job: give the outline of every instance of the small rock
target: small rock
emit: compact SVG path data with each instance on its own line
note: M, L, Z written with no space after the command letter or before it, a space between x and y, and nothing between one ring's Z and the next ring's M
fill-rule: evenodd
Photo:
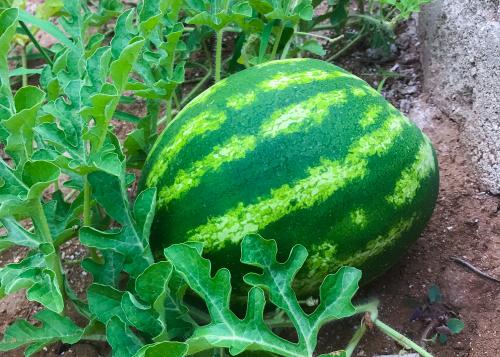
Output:
M415 53L405 53L399 60L400 63L405 64L412 64L418 62L419 59L417 54Z
M453 348L457 350L464 350L465 348L464 343L462 341L458 341L453 344Z
M416 85L409 85L404 87L400 90L401 94L405 95L409 95L413 94L417 92L418 88Z
M400 102L400 110L405 113L408 113L410 111L412 104L410 100L406 99L402 99Z

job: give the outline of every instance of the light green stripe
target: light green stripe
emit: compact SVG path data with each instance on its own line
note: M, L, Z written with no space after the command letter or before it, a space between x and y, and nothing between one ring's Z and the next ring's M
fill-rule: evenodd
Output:
M289 59L277 60L269 61L258 65L253 68L260 68L273 66L275 65L280 66L284 64L293 63L299 63L304 61L308 61L310 59L302 58L287 58Z
M344 160L334 161L323 159L320 165L309 169L309 176L296 182L292 187L287 184L272 190L269 197L259 197L255 203L245 206L241 202L222 216L210 218L206 224L198 227L188 233L190 240L204 242L206 251L222 248L229 242L239 243L245 235L259 230L293 212L313 206L326 200L334 193L354 180L363 178L367 174L368 158L375 155L382 155L388 151L406 123L404 117L393 115L380 128L362 137L351 146L348 154Z
M171 161L189 141L208 132L216 130L225 122L227 118L225 113L221 111L212 111L208 110L186 122L178 132L176 136L171 139L157 156L157 160L151 170L147 178L146 183L148 187L156 186L161 179L168 166Z
M323 278L327 273L335 273L339 266L335 265L336 258L338 250L338 245L334 243L328 242L324 242L318 245L313 245L309 251L309 255L310 254L305 263L307 268L307 278L313 278L318 277L320 274ZM308 281L306 284L310 284L312 282Z
M353 87L352 89L351 87L351 92L354 96L358 97L362 97L367 95L368 94L367 92L364 88L358 87Z
M377 238L369 242L368 243L365 248L359 251L348 258L343 260L337 260L332 262L336 267L345 266L353 266L358 267L365 263L369 259L383 253L389 247L395 244L401 237L404 233L410 230L417 219L419 215L415 214L409 218L402 219L389 230L387 234L378 236Z
M182 194L199 185L202 177L207 173L217 170L222 164L243 158L246 153L255 149L256 144L270 138L306 129L310 125L319 125L328 115L330 110L333 106L345 104L346 100L345 92L341 90L336 90L331 92L318 94L302 102L278 110L272 114L270 119L262 124L258 134L233 138L215 148L212 152L202 159L196 162L187 170L182 170L177 174L173 185L162 189L159 196L159 207L167 205L171 200L180 198ZM220 152L235 153L221 155Z
M356 97L363 97L367 96L380 97L380 93L379 93L373 88L368 85L363 85L365 86L355 87L351 87L350 90L352 94Z
M310 124L320 124L328 115L332 106L345 104L347 100L346 94L344 90L337 90L324 93L320 93L304 101L289 106L283 109L278 110L272 114L270 119L261 125L260 134L267 137L275 137L281 134L296 132L303 129L304 126Z
M338 70L332 71L328 71L316 69L293 73L285 72L279 72L273 75L272 79L267 79L259 83L258 86L260 92L267 91L284 90L291 86L310 83L337 78L349 78L357 80L361 80L359 78L351 74ZM256 100L256 94L253 90L246 93L240 93L230 96L226 103L228 107L240 110L247 106L250 106Z
M318 276L323 276L326 274L333 273L342 266L346 266L361 267L367 260L385 252L387 248L395 244L401 238L403 234L409 231L418 217L415 213L411 218L402 219L389 229L387 233L380 235L375 239L368 242L364 248L358 251L348 258L340 260L337 258L338 246L339 245L327 242L313 246L310 250L310 256L306 262L308 274L306 275L311 279Z
M292 132L300 129L300 123L312 116L320 122L327 113L327 104L337 104L346 102L346 93L343 89L327 93L322 93L304 102L292 105L281 111L274 113L270 123L264 128L264 135L274 136L283 128ZM158 157L146 181L148 187L156 186L167 168L170 161L182 148L189 140L208 131L217 130L226 119L226 114L220 111L215 115L220 116L220 120L210 120L215 114L207 111L189 120L179 131L172 144L161 144L166 145ZM291 85L302 84L341 77L347 77L359 80L356 76L340 71L309 70L296 73L278 73L271 79L266 79L258 85L263 89L285 89ZM170 125L187 110L194 106L208 104L208 100L213 94L226 85L227 80L223 80L203 92L187 105L182 110ZM243 94L239 93L228 98L226 105L232 109L240 110L254 103L256 96L255 92L250 91ZM151 151L155 151L161 140L158 140ZM204 123L207 119L211 123ZM313 111L318 109L318 114Z
M352 74L337 70L326 71L324 70L314 69L316 70L309 70L295 73L283 72L279 72L269 79L262 82L257 86L262 90L267 91L282 90L294 85L298 85L339 78L352 78L350 79L361 80Z
M226 103L228 107L238 110L240 110L247 106L249 106L255 101L256 97L256 95L254 91L250 91L248 92L243 94L239 93L230 97L229 98Z
M359 226L359 227L363 227L366 225L367 221L366 212L364 209L360 208L350 212L350 218L353 224Z
M188 171L180 170L176 177L173 185L163 188L160 192L158 202L159 206L165 205L172 200L178 198L183 194L199 184L201 179L207 172L217 170L222 164L239 159L244 158L246 153L254 149L256 145L256 141L255 137L251 136L240 137L234 136L221 146L216 146L210 154L201 160L194 163Z
M383 107L379 105L372 105L370 106L369 106L365 112L364 111L363 117L360 122L360 125L364 128L368 127L369 126L374 123L379 116L383 111Z
M399 207L411 201L416 195L417 191L421 186L421 182L436 170L434 156L432 146L428 138L424 136L424 140L419 149L415 160L411 166L403 171L399 180L397 181L394 192L390 195L386 197L387 201L398 207Z

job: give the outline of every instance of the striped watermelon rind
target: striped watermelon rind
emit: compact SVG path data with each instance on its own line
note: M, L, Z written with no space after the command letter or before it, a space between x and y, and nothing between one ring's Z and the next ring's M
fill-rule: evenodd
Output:
M334 65L314 59L293 59L266 63L237 73L211 87L189 103L159 137L145 164L141 186L158 187L158 204L152 232L151 245L158 252L172 243L195 241L204 243L204 253L216 267L229 267L236 281L249 269L239 262L240 252L239 244L246 234L258 232L264 237L277 240L282 260L294 244L302 244L309 250L309 256L297 279L297 287L302 296L313 293L325 275L346 264L362 269L365 283L381 274L394 264L420 234L431 215L437 198L439 181L436 156L429 139L413 124L364 81Z

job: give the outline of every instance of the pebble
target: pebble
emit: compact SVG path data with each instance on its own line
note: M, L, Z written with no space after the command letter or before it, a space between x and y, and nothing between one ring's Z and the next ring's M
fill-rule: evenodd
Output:
M464 344L462 343L464 342L458 341L453 344L453 348L457 350L464 350L465 348Z
M410 111L412 104L410 100L406 99L402 99L400 102L400 110L405 113L408 113Z
M405 95L408 95L416 93L418 89L417 85L410 85L401 89L400 92Z

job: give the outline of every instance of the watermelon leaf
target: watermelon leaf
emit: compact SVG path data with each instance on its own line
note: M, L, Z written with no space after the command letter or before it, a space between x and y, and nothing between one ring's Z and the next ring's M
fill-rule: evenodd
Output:
M455 318L452 318L448 320L446 325L450 330L452 334L457 334L461 332L465 326L464 322L459 319Z
M89 304L90 311L97 320L103 323L106 323L114 317L119 316L121 320L125 320L124 314L121 308L121 301L124 294L125 293L106 285L97 284L93 283L87 290L87 297Z
M142 342L130 329L119 317L115 316L110 318L106 325L106 337L108 342L111 346L113 350L113 357L127 357L134 356L137 351L143 346Z
M228 348L232 354L238 354L250 348L262 350L286 356L312 355L316 346L316 340L319 329L325 322L350 316L357 312L350 301L358 288L361 272L354 268L342 267L336 274L327 276L321 287L321 302L312 314L308 314L302 309L292 288L292 282L297 272L303 264L307 255L305 248L299 245L293 248L289 258L284 264L276 261L277 246L275 241L264 239L256 234L245 237L242 243L242 262L262 269L262 275L252 273L245 276L245 281L252 286L248 294L248 305L245 319L239 319L230 309L231 288L230 273L227 269L221 269L212 277L210 262L202 257L200 252L186 244L176 244L165 249L165 255L192 290L205 300L211 319L210 324L196 328L194 334L188 341L190 353L201 351L212 346ZM274 334L265 321L263 315L265 303L264 291L268 291L271 302L283 310L289 318L297 332L299 339L297 345Z
M88 258L84 259L81 266L87 271L91 273L95 282L100 284L107 285L114 287L118 286L125 259L124 255L112 250L102 250L101 254L104 262L96 262L95 260Z
M17 22L19 13L17 8L9 8L11 9L0 10L0 120L7 118L11 115L14 109L14 102L9 80L9 64L7 58L8 58L10 43L16 32Z
M18 320L8 327L0 344L0 351L6 351L23 346L28 346L24 355L29 356L45 346L50 344L59 340L70 344L75 343L82 337L84 330L78 326L69 319L49 310L42 310L34 315L34 318L40 322L42 326L35 326L30 324L24 320Z
M21 289L27 289L26 295L29 300L36 301L40 303L50 310L60 313L64 307L62 293L59 288L55 276L55 272L48 267L47 261L53 258L53 252L46 255L40 253L34 254L17 263L8 264L0 270L0 295L11 294ZM48 245L44 243L44 249L49 249Z

